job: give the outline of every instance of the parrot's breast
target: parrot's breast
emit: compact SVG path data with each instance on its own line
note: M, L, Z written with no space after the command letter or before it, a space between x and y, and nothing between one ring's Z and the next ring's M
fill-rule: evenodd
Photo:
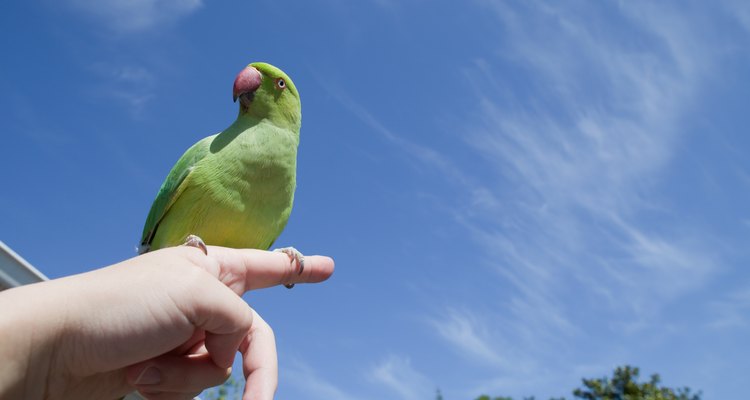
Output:
M296 164L297 142L292 133L267 124L259 124L241 133L196 164L185 182L185 189L163 220L155 238L176 244L182 243L188 234L198 235L208 244L239 248L269 248L284 228L291 213L296 183ZM164 229L168 232L162 239L158 236Z

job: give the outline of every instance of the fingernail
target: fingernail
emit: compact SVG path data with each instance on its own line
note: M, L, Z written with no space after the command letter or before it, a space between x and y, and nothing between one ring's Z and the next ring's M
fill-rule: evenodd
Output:
M138 377L135 382L136 385L145 385L156 384L161 381L161 373L156 367L150 366L142 371L142 372Z

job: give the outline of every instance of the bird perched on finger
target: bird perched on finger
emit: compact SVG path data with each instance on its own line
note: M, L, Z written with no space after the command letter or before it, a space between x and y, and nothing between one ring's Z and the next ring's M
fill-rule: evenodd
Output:
M301 123L301 106L299 92L290 78L279 68L262 62L248 64L236 77L233 86L233 100L239 103L239 112L235 121L220 133L202 139L187 150L170 171L156 196L145 223L139 248L140 254L156 249L183 244L199 247L207 253L206 244L237 248L269 249L283 230L292 210L296 181L296 165ZM287 254L296 263L300 274L304 267L304 257L292 247L278 250Z

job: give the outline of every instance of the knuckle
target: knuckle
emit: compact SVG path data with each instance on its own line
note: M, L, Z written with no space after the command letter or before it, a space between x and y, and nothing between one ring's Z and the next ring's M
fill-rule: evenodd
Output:
M187 287L192 290L197 290L203 287L205 287L207 280L209 277L206 271L199 267L194 265L190 265L185 268L180 274L182 280Z
M288 284L295 283L294 279L296 275L295 272L295 261L289 258L284 265L282 277L282 284Z
M255 321L252 328L256 334L261 334L267 337L274 338L275 335L272 327L263 319L258 315L255 316Z
M265 323L263 323L258 328L261 333L270 338L274 338L275 336L273 329L269 324Z

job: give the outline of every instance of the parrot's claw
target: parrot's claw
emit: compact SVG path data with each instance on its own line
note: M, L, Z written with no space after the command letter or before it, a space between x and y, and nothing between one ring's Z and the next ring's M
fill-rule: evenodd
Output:
M201 238L196 235L190 235L188 236L183 244L184 246L188 246L195 247L201 250L206 256L207 254L207 247L206 245Z
M274 249L273 252L281 252L286 254L290 258L290 262L296 262L298 269L298 274L302 274L304 270L304 257L302 253L301 253L293 247L286 247L284 248ZM294 287L294 283L290 284L285 284L286 288L290 289Z

